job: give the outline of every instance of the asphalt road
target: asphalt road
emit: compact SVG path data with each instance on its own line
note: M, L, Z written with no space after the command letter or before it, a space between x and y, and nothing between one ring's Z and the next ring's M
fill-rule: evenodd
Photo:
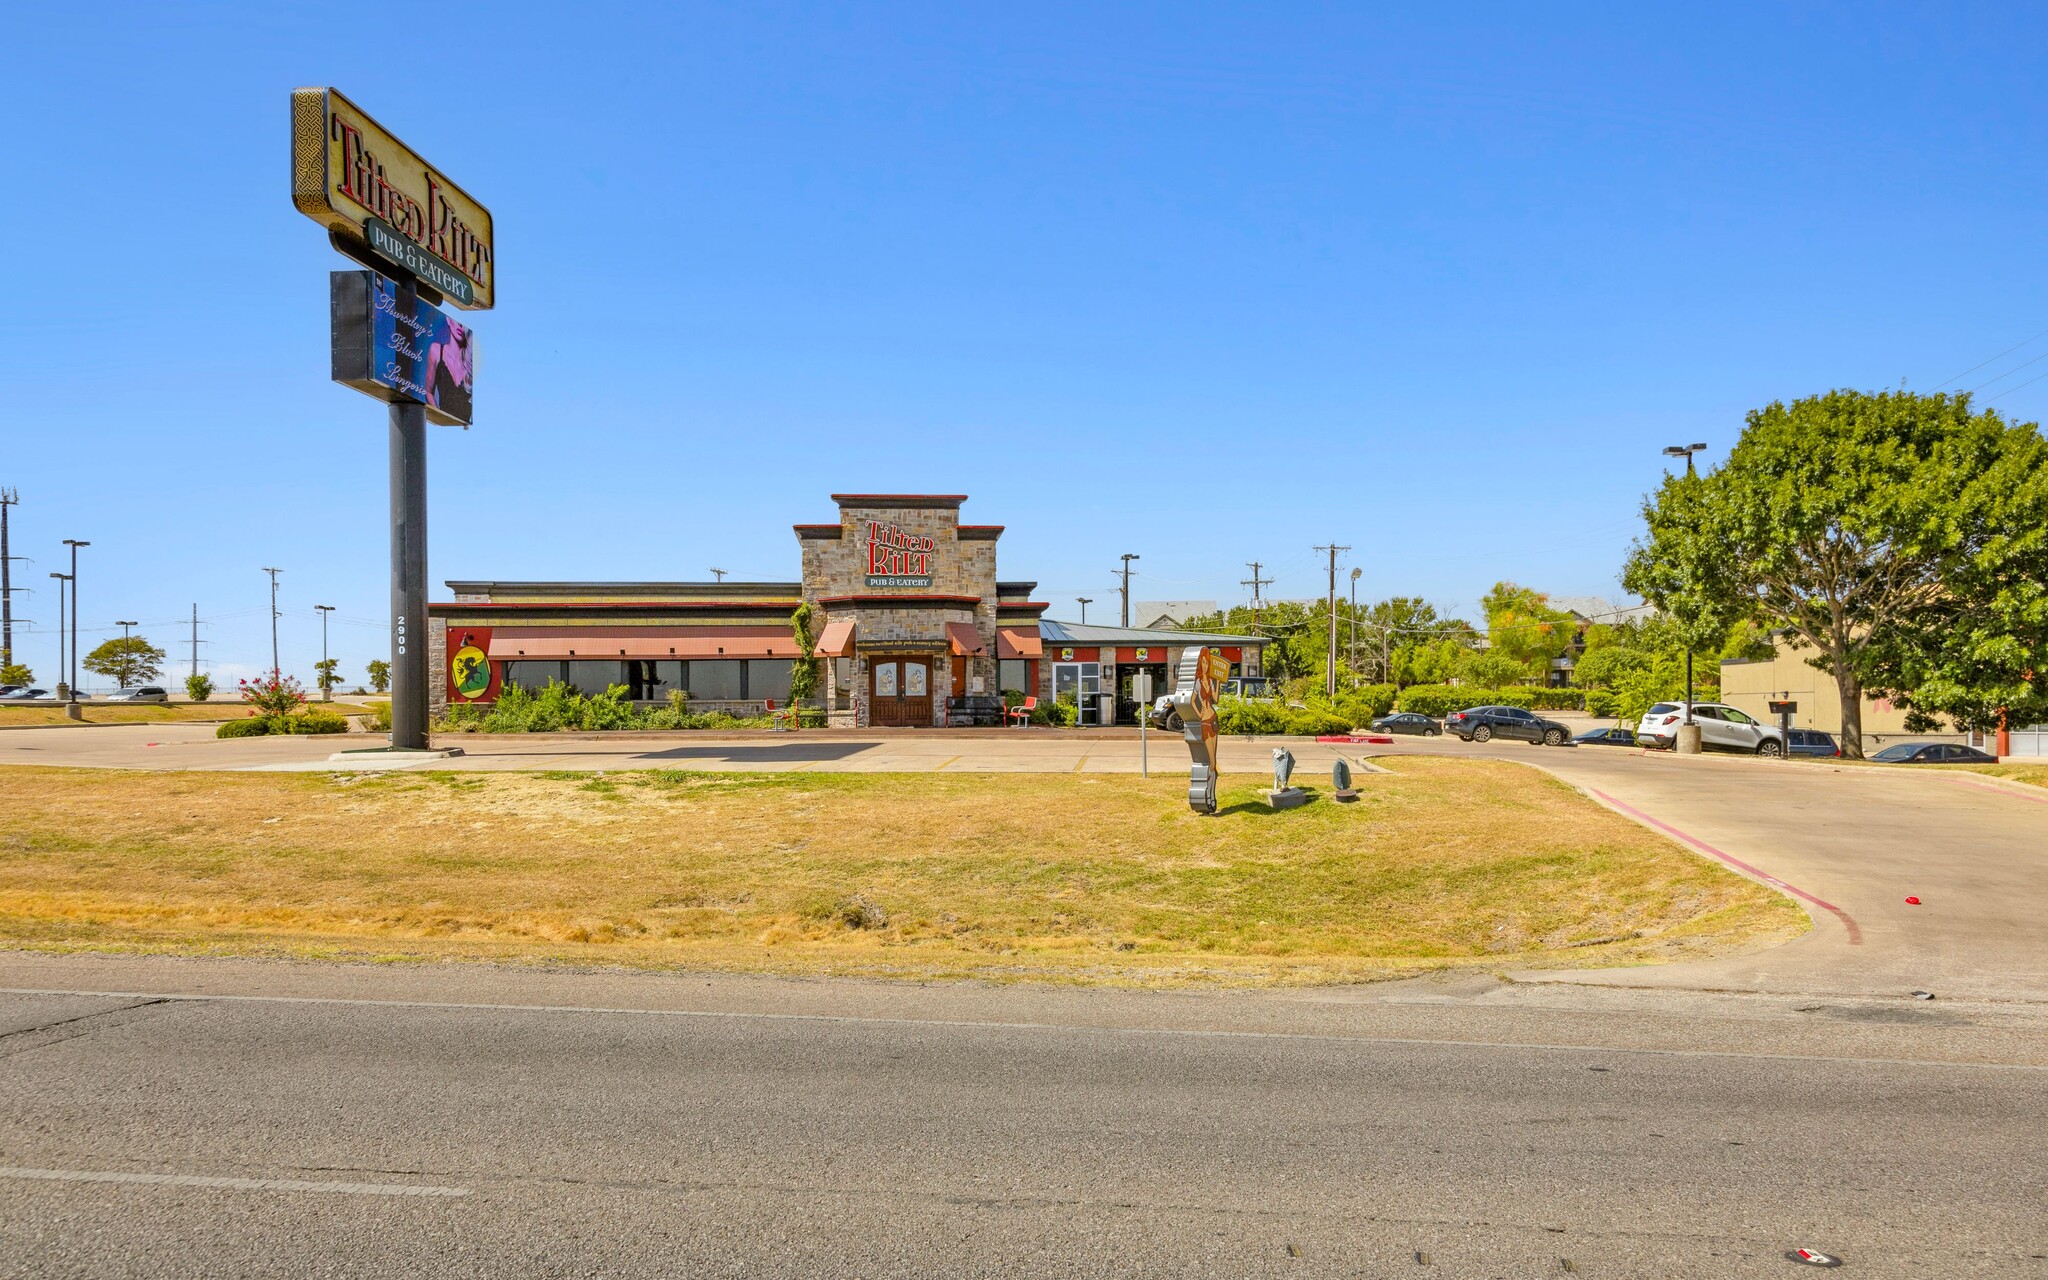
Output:
M130 995L0 994L0 1276L1615 1276L1784 1275L1789 1249L1821 1248L1861 1275L2048 1275L2048 1167L2039 1120L2048 1110L2048 1025L2010 1008L1872 1003L1819 1006L1641 993L1572 992L1633 1007L1493 1005L1499 991L1421 985L1343 1001L1276 994L1201 997L438 970L352 971L278 965L0 956L6 982L129 978Z

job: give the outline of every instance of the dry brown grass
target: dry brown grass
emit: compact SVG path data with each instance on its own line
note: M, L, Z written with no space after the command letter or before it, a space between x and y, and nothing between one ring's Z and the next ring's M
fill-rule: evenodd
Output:
M1970 770L2029 784L2040 787L2048 788L2048 764L2024 764L2003 763L1969 766L1961 766Z
M249 714L247 707L231 695L227 700L199 704L179 703L158 704L87 701L80 703L83 723L104 724L205 722L242 718ZM0 704L0 727L27 725L61 725L81 723L67 718L60 703L29 704ZM343 716L365 714L367 707L338 701L330 704L316 704Z
M357 775L141 773L10 768L0 809L0 944L330 956L519 959L556 963L1162 984L1350 981L1448 965L1611 964L1717 953L1798 935L1807 921L1791 902L1649 833L1546 777L1503 763L1409 758L1395 775L1366 775L1362 802L1269 813L1249 786L1225 790L1223 815L1205 820L1187 812L1179 780L1053 775L758 774L643 772L596 775L476 773Z

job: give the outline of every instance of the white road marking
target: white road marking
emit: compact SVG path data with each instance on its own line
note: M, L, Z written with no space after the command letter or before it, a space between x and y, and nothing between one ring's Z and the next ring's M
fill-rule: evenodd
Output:
M0 1178L41 1181L162 1185L232 1190L309 1192L406 1197L462 1197L471 1194L467 1188L420 1185L356 1183L139 1173L104 1171L36 1169L0 1166Z

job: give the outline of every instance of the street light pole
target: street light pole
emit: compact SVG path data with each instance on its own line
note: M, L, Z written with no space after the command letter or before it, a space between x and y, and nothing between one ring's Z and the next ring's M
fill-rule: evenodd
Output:
M78 695L76 677L76 670L78 659L78 634L79 598L76 584L77 570L77 553L79 548L90 545L89 541L65 538L64 542L71 550L71 571L68 579L71 584L71 605L70 622L71 630L69 684L69 702L76 703Z
M116 625L123 627L123 647L124 651L122 658L124 665L122 669L125 673L127 668L125 664L129 661L126 651L126 643L130 637L130 628L139 625L139 622L131 620L117 620ZM124 674L119 680L119 686L124 689L128 687Z
M1085 625L1086 617L1086 605L1092 601L1092 598L1084 597L1078 597L1076 598L1081 610L1081 614L1080 621Z
M319 680L323 702L331 702L329 657L328 650L328 616L335 607L315 604L315 608L320 614L322 625L322 661L319 670Z
M1686 653L1686 673L1685 726L1694 725L1693 706L1695 698L1694 655L1689 642ZM1663 450L1664 455L1671 457L1685 457L1688 480L1696 478L1694 455L1706 449L1706 443L1695 443L1687 445L1666 446Z
M1358 618L1356 597L1358 581L1363 570L1355 566L1350 572L1350 661L1354 686L1358 680Z
M48 576L59 581L59 614L57 632L59 643L58 682L65 687L68 699L70 691L68 684L64 684L65 680L66 633L65 624L65 595L66 583L71 582L71 575L53 571Z

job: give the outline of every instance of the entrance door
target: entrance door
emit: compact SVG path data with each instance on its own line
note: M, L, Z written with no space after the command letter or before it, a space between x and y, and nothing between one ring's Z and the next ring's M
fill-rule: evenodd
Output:
M891 658L870 659L870 724L875 727L929 727L933 724L930 685L930 658Z

